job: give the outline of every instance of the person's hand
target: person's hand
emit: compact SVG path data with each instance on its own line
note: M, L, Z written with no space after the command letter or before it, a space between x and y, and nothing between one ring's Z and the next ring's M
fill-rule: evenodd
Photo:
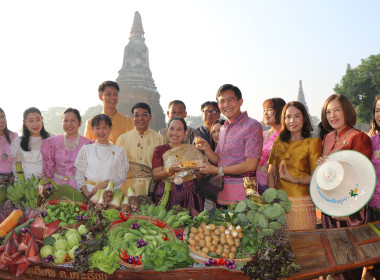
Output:
M179 168L179 165L174 165L170 167L166 170L168 175L171 176L178 172L180 172L182 170L180 166Z
M379 131L378 131L373 128L372 127L368 133L368 136L371 137L379 133Z
M317 165L321 165L326 162L326 161L328 158L328 156L322 156L318 158L317 161Z
M96 192L100 189L105 189L107 187L108 183L108 181L104 181L106 182L98 182L94 188L91 193L92 195L96 194Z
M206 165L200 168L200 172L203 174L211 175L214 174L218 174L219 170L219 168L215 166L211 165Z
M279 172L280 178L284 180L289 182L293 182L294 180L294 179L290 174L286 166L287 165L281 164L280 164L279 168Z
M194 141L195 143L196 148L199 150L205 151L210 150L212 150L210 146L207 141L200 137L196 137Z

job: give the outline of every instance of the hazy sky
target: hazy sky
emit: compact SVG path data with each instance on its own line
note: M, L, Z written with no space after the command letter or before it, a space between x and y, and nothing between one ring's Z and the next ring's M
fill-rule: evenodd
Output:
M281 97L288 101L296 100L298 89L298 81L302 80L307 103L312 115L320 116L320 109L325 99L332 93L334 85L340 81L348 62L354 68L365 58L372 54L380 53L379 18L380 1L351 1L345 0L327 1L270 1L182 0L165 1L159 0L83 1L28 0L24 1L0 1L1 15L0 19L1 33L0 56L1 106L6 111L9 129L20 130L22 119L22 113L27 107L35 106L43 110L56 106L73 107L82 110L100 103L97 94L98 85L104 80L115 80L122 65L124 48L127 44L135 10L140 12L150 57L150 67L165 111L170 100L181 99L187 104L189 115L200 115L200 103L209 100L215 100L215 93L221 84L230 83L237 85L242 91L244 100L243 109L248 111L250 116L262 120L262 103L266 98Z

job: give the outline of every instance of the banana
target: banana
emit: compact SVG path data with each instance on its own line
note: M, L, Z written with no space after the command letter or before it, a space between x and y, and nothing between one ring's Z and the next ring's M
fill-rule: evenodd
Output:
M30 189L28 188L26 188L24 194L26 201L29 201L31 198Z

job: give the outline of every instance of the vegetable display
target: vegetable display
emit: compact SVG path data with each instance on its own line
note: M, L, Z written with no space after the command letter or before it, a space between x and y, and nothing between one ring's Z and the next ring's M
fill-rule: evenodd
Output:
M61 201L56 203L53 200L51 204L46 205L46 215L43 220L48 223L60 220L59 226L66 226L73 225L82 221L85 220L88 215L86 211L81 210L80 206L74 202Z

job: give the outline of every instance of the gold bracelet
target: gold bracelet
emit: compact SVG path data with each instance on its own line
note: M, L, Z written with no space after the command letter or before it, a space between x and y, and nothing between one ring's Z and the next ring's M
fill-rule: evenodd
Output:
M167 168L166 173L169 175L167 176L171 176L175 173L170 172L170 168L171 167Z

